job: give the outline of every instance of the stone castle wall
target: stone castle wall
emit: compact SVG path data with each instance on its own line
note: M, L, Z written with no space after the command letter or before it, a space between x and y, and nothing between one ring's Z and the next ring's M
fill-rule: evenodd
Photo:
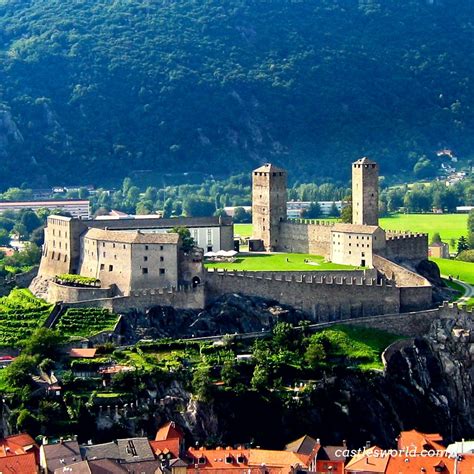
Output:
M419 262L428 258L428 234L416 234L390 231L386 231L386 246L384 254L385 257L396 262L404 261Z
M393 280L400 289L400 305L401 311L415 311L430 308L432 304L433 291L430 283L425 278L378 255L374 255L374 264L377 269L385 275L388 279Z
M312 276L308 278L303 275L289 278L285 276L263 275L248 273L209 271L206 276L206 285L207 289L206 304L210 303L225 293L239 293L271 299L293 306L310 314L314 322L338 320L390 313L396 313L400 311L400 289L395 286L373 279L319 276Z
M279 251L294 253L303 253L320 255L330 259L330 248L332 224L314 223L305 223L302 221L285 221L280 223L280 227L278 247Z
M68 300L65 300L67 307L101 307L117 313L125 313L134 310L141 312L145 312L155 306L170 306L180 309L202 309L205 305L205 292L204 285L200 285L196 287L165 288L146 290L133 290L129 296L120 296L86 300L73 300L77 293L71 292Z
M76 287L58 284L51 280L48 284L48 292L46 298L47 301L51 303L61 302L72 303L76 302L87 301L98 299L109 298L113 296L114 290L110 287L105 288L83 287Z

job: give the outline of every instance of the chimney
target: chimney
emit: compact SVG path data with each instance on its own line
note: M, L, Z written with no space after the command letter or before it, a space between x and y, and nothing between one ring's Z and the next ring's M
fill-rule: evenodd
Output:
M366 443L365 448L368 449L371 447L371 443L370 441L366 441Z
M342 445L346 450L347 446L347 440L344 439L342 442Z
M60 437L59 442L60 444L64 444L64 438L62 437Z
M47 436L44 436L42 442L43 445L47 445L49 442L49 440Z

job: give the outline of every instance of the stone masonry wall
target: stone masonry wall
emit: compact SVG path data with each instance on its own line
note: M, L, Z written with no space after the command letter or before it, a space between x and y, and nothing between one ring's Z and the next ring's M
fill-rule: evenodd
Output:
M70 302L73 303L83 301L88 301L96 299L108 298L112 296L113 291L110 287L106 288L96 288L76 287L58 284L52 281L48 282L48 287L47 302L54 303L61 301L66 303Z
M329 224L309 224L301 222L290 221L280 222L280 238L277 247L279 251L298 253L308 253L317 255L321 255L330 259L330 253L331 231L333 225Z
M428 308L432 306L433 293L431 284L423 277L378 255L374 255L374 266L389 279L395 281L395 283L400 289L400 307L402 312L420 310Z
M406 261L417 262L428 259L428 234L415 234L390 231L386 231L387 240L386 241L386 247L384 255L386 258L397 262Z
M204 285L200 285L194 288L188 287L182 287L176 289L137 290L132 292L130 296L121 296L72 302L67 303L67 307L86 307L91 306L105 308L118 313L125 313L134 310L144 312L155 306L170 306L180 309L203 309L205 305L204 289Z
M313 321L331 321L373 315L399 312L400 291L397 287L384 283L379 283L375 280L368 280L355 278L316 276L307 278L303 276L299 278L270 275L260 275L251 273L221 272L207 272L206 281L207 293L206 304L211 303L224 293L239 293L276 300L302 310L312 315Z

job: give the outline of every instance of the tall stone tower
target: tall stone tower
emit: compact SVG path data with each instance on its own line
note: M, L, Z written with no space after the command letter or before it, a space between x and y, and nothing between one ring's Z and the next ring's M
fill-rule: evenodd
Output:
M276 250L279 246L280 222L286 219L287 211L287 173L286 171L271 164L266 164L261 167L253 171L252 180L252 212L253 234L252 239L261 240L265 250Z
M378 217L379 213L378 206L378 192L379 170L378 164L365 157L353 162L352 169L352 206L353 210L352 221L353 224L369 225L378 226Z

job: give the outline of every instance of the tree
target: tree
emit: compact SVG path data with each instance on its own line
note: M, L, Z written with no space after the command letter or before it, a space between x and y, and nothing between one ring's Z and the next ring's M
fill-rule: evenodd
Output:
M269 366L261 364L257 364L254 369L250 384L251 384L252 388L257 389L255 390L261 391L267 389L271 386L271 380Z
M422 156L415 165L413 169L414 174L418 178L426 178L434 176L436 173L436 169L430 160L426 156Z
M30 242L40 247L44 244L44 227L43 226L36 228L30 235Z
M43 224L41 220L36 214L36 213L30 210L27 210L22 214L20 223L25 226L26 229L28 234L29 234L34 230L39 227Z
M335 202L333 202L329 211L328 217L338 217L340 216L340 212L338 208L337 207Z
M435 232L432 237L431 240L431 244L437 243L441 243L442 241L439 233L437 232Z
M290 323L284 322L278 322L275 326L272 331L272 344L277 348L281 349L286 348L290 348L294 345L295 339L297 339L296 331Z
M311 202L309 208L303 210L302 215L303 218L310 219L316 219L322 216L322 212L321 208L318 202Z
M221 369L221 378L227 387L233 387L238 379L240 373L236 369L233 361L225 361Z
M9 234L7 230L3 229L0 229L0 246L5 246L9 245L11 239Z
M341 211L341 221L344 223L352 223L352 203L349 203L343 207Z
M181 241L181 249L186 253L190 251L195 246L195 242L193 238L191 236L189 229L185 227L175 227L168 232L170 233L175 233L179 234Z
M5 380L13 389L20 389L25 386L30 386L32 383L31 375L35 373L36 369L36 358L30 355L20 354L5 370Z
M474 209L469 212L467 225L469 233L470 232L474 232Z
M210 373L210 367L206 366L199 366L193 373L192 385L193 393L199 401L207 402L210 401L212 393L212 389Z
M457 248L457 254L459 254L464 251L469 249L469 246L466 237L462 236L458 239Z
M251 223L252 219L252 217L251 213L247 211L242 207L237 207L234 212L234 216L233 219L234 223Z
M33 356L37 356L42 359L50 358L54 360L60 353L61 346L64 341L64 337L57 331L47 328L37 328L31 335L31 336L21 342L24 354Z
M164 201L163 214L163 218L170 218L172 214L173 206L173 201L171 198L167 198L165 202Z
M304 357L305 362L312 368L315 368L322 362L326 359L326 352L324 346L320 340L314 338L310 338L310 342L305 352Z
M214 203L208 200L201 198L196 198L188 197L183 204L183 209L186 216L191 217L204 217L211 216L215 213L215 208Z

